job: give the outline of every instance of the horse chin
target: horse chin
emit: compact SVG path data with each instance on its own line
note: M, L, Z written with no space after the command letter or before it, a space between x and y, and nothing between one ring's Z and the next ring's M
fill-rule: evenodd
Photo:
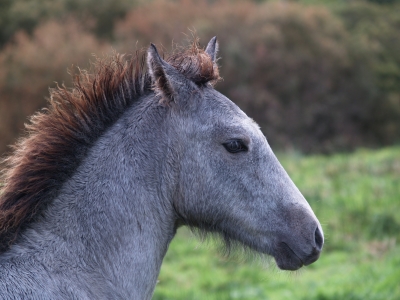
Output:
M278 267L283 270L292 270L292 271L300 269L304 264L303 262L287 244L283 242L280 242L275 249L274 254L273 256L275 260Z

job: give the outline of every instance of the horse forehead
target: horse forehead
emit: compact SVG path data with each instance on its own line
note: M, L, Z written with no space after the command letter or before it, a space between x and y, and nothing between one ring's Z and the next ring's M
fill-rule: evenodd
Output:
M232 101L222 94L212 89L210 89L204 93L204 97L202 103L203 108L206 113L207 117L211 117L210 115L217 117L236 118L243 119L248 118L246 114L235 104Z
M259 126L253 119L249 117L234 103L228 98L219 92L214 90L210 90L205 95L206 100L204 104L206 105L210 114L214 116L214 122L217 121L217 123L224 123L228 125L238 126L239 125L243 126L251 130L259 130ZM208 120L212 120L212 118Z

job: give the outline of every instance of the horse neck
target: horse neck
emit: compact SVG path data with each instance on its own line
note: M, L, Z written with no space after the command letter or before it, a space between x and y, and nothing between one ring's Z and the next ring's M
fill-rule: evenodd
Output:
M132 298L134 294L139 299L151 298L164 255L175 232L175 215L170 201L174 191L170 181L173 176L163 176L167 169L165 165L169 159L166 151L169 147L162 144L168 140L160 128L165 128L164 110L145 99L125 113L95 144L90 150L86 158L72 177L65 183L58 196L47 209L42 220L38 221L26 234L36 235L28 241L37 240L40 233L36 256L48 256L45 244L58 242L57 258L78 269L81 274L97 272L106 280L108 290L115 288L125 298Z

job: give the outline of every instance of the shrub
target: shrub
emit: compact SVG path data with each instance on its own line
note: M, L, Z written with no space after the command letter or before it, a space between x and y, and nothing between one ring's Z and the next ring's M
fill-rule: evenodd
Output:
M368 49L368 56L363 60L367 62L368 67L367 72L371 73L375 80L372 84L376 87L378 98L373 104L373 109L368 122L367 130L374 134L377 144L388 144L400 141L400 29L400 5L394 5L382 6L365 3L354 3L335 11L343 21L344 26L351 36L351 43L357 54L360 48L364 49Z
M138 1L119 0L115 2L103 1L93 7L93 0L44 1L42 5L31 9L19 0L3 2L0 7L13 13L1 20L4 11L0 11L0 25L15 14L23 20L37 20L31 23L27 22L27 33L19 32L0 54L0 126L0 153L18 132L24 118L37 108L42 106L46 88L54 81L68 81L65 67L73 63L85 66L91 52L103 52L106 46L98 38L111 40L119 51L131 53L140 47L147 47L152 42L171 50L171 41L182 41L185 32L191 38L191 30L195 29L203 44L216 34L221 44L221 73L224 79L216 88L229 97L258 122L274 148L288 149L295 148L305 152L323 152L346 151L361 146L378 146L400 142L400 17L397 4L378 5L365 2L345 3L328 9L320 6L306 6L291 2L281 2L224 0L218 1L170 0ZM61 16L65 26L52 20L29 33L38 20L35 16ZM115 20L124 15L126 9L141 2L113 27ZM79 22L65 19L68 14L73 14ZM17 18L9 24L26 24ZM10 27L4 26L0 31L4 34Z
M6 44L13 36L17 32L22 30L31 35L37 26L52 19L58 20L67 18L73 15L86 29L90 29L97 37L110 39L112 34L115 20L124 16L127 11L144 0L115 0L111 1L107 0L32 0L0 0L0 47Z
M49 86L55 86L54 82L65 83L70 86L70 77L67 73L67 67L71 68L72 64L84 67L88 65L91 53L100 53L109 51L110 47L97 41L94 36L81 30L80 26L73 20L62 23L51 21L36 28L31 38L25 32L18 32L13 41L8 44L0 54L0 152L3 153L6 149L6 145L13 143L13 139L20 134L23 124L27 121L27 117L46 104L45 96Z

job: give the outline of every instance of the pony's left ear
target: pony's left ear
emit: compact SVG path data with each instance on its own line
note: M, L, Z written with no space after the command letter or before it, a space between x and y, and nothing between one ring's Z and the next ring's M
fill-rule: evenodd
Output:
M154 44L150 44L149 50L147 52L147 65L149 69L149 72L155 88L159 92L160 92L162 97L170 100L174 100L175 91L168 77L168 73L170 73L173 71L171 66L159 56L156 46Z
M166 99L168 101L174 101L174 98L177 93L174 82L174 77L178 77L178 71L169 64L162 59L159 54L155 45L151 43L151 44L148 50L147 61L149 72L155 89L157 93L161 94L162 98Z
M218 50L218 43L217 38L215 35L209 42L206 48L205 52L210 56L213 63L216 63L216 59Z

